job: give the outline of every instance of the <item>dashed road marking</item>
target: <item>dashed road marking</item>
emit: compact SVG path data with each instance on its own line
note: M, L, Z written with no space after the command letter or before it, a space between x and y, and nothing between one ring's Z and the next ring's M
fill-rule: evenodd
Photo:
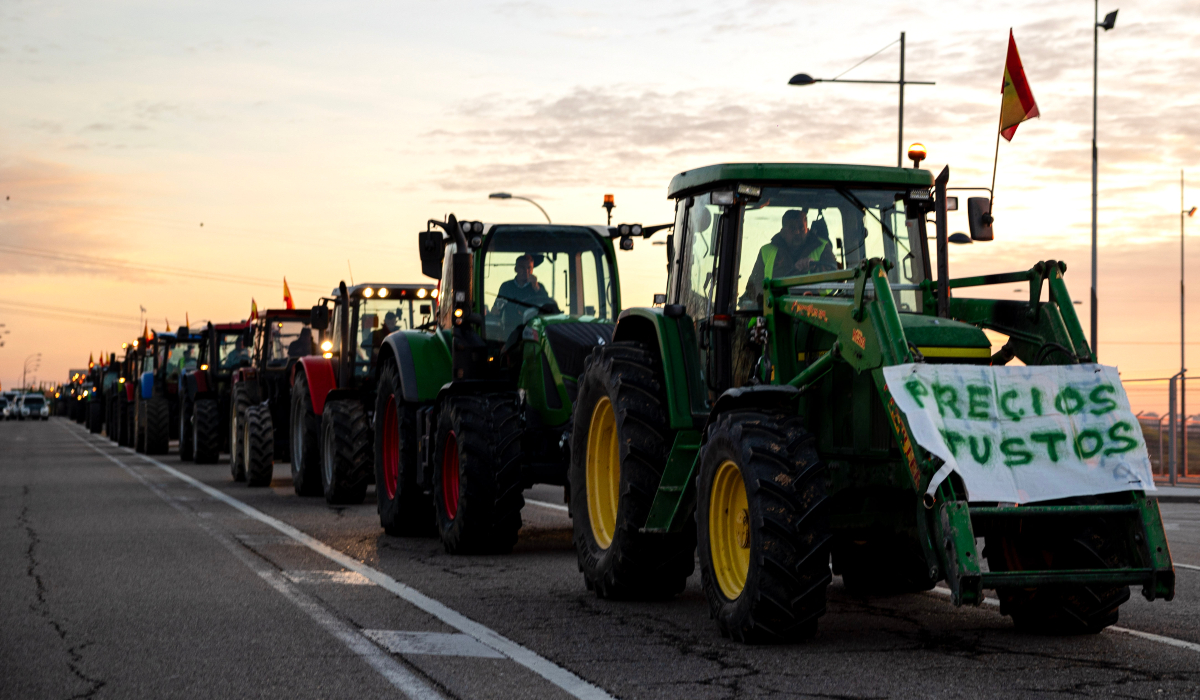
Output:
M1193 651L1200 652L1200 644L1195 643L1155 634L1118 626L1112 625L1104 629L1115 632L1141 638L1159 643ZM930 590L930 592L948 596L952 593L949 589L938 586ZM997 598L983 598L985 604L998 607L1000 603Z
M1181 568L1191 570L1200 571L1200 566L1191 565L1187 564L1182 564L1177 562L1173 562L1173 566L1177 568Z
M528 499L528 498L524 500L528 504L539 506L564 512L565 513L570 511L566 505L556 504L538 500Z
M356 572L405 601L498 652L580 700L614 700L607 692L527 648L411 587L361 562L290 525L263 512L160 461L127 448L119 448L239 511L249 517L271 527L346 569ZM86 440L79 438L98 452L132 473L130 469Z
M435 655L502 659L506 656L468 635L459 633L415 632L380 630L363 630L363 634L393 653L416 655Z

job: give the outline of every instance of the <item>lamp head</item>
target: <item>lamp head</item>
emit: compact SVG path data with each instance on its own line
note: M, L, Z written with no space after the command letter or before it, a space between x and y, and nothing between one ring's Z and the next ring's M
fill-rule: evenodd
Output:
M1104 29L1106 31L1110 30L1114 28L1118 13L1118 9L1107 14L1102 22L1100 22L1097 26Z
M820 81L807 74L801 73L794 75L787 84L797 86L807 86Z
M505 192L497 192L489 194L489 199L512 199L512 194Z

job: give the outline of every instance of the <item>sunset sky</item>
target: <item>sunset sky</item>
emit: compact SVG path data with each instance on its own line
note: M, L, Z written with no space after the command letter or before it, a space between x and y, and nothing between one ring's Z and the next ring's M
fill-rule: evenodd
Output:
M446 213L493 222L538 221L538 211L522 201L489 202L487 193L501 189L534 198L560 223L603 223L602 196L616 194L615 222L662 223L673 217L665 188L674 172L727 160L896 164L896 88L876 85L786 85L795 72L831 78L908 32L907 78L938 83L907 89L905 139L927 145L930 170L951 166L953 187L989 184L1008 31L1012 27L1042 115L1000 145L995 242L953 249L954 274L1023 270L1042 258L1066 260L1068 283L1086 325L1089 280L1092 4L1087 2L623 2L348 2L207 0L196 2L8 0L0 5L0 324L0 384L16 386L26 357L42 352L37 378L59 382L93 352L116 350L139 332L140 305L152 324L244 319L254 296L260 308L281 305L281 279L286 274L299 305L309 305L352 272L356 281L420 281L415 232ZM1116 30L1100 35L1100 353L1127 378L1168 377L1179 368L1179 172L1185 168L1200 186L1200 16L1194 2L1112 2L1121 10ZM626 305L645 305L664 285L663 248L641 243L621 260ZM845 77L893 80L899 68L895 45ZM1200 276L1192 272L1189 358L1200 349ZM1130 391L1135 410L1164 411L1165 391L1143 385ZM1200 217L1188 221L1188 269L1200 272ZM1185 206L1200 205L1200 189L1190 189ZM1001 299L1020 296L1007 286L995 289ZM1193 391L1190 412L1200 410L1200 391ZM951 231L966 229L965 219L952 218Z

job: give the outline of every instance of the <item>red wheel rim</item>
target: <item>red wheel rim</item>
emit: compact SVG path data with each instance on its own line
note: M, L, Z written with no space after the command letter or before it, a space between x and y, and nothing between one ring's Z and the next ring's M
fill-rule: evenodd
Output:
M459 497L459 459L457 451L457 442L455 434L452 430L447 436L443 451L442 470L442 482L443 502L447 516L452 520L456 517Z
M395 500L398 484L399 456L399 429L397 412L395 406L395 395L390 395L387 400L384 419L384 428L382 450L384 491L388 500Z

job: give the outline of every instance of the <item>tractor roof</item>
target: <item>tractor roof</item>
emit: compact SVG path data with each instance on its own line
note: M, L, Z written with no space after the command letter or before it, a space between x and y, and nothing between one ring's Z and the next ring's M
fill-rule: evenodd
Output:
M377 290L382 287L390 290L391 295L398 297L402 296L406 297L415 292L422 289L428 292L436 288L436 284L415 284L393 283L363 283L348 288L348 292L351 297L360 296L362 291L367 288ZM334 288L330 294L336 298L339 292L338 288ZM407 293L403 295L399 294L400 290Z
M301 309L268 309L260 313L260 317L293 318L307 320L311 319L311 309L307 308Z
M788 163L734 163L712 165L682 172L672 178L668 191L668 198L678 198L689 191L712 186L720 183L753 181L761 183L796 184L889 185L904 187L932 187L934 175L928 170L878 166L834 164Z
M243 320L243 321L231 323L224 323L214 324L214 329L217 331L241 331L247 329L251 324L247 321Z

